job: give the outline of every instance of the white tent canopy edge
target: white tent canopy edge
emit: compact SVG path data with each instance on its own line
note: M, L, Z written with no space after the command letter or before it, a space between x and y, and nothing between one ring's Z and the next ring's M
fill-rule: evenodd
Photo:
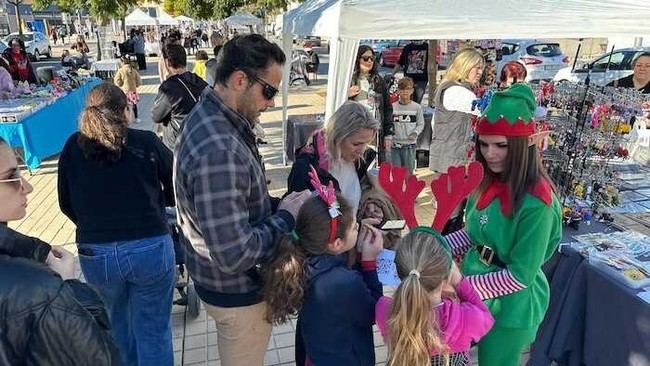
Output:
M353 62L360 39L472 39L631 37L650 33L650 10L645 2L636 0L546 0L531 2L527 0L470 0L462 2L455 0L403 0L397 1L373 0L309 0L297 8L285 13L283 20L283 48L289 59L291 54L292 40L295 35L329 37L331 41L326 106L326 119L347 99L347 91L353 69ZM283 128L286 128L290 61L288 59L283 79Z

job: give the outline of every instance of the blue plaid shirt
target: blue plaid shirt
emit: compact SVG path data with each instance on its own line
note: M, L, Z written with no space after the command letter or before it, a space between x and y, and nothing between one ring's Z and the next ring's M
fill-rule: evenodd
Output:
M281 210L273 214L263 167L250 124L243 116L226 106L213 89L207 87L202 94L199 102L186 119L175 154L174 176L178 218L182 234L181 239L186 250L186 264L200 296L204 301L216 306L228 307L252 305L261 301L259 293L261 285L256 266L268 260L272 252L276 235L293 230L294 219L287 211Z

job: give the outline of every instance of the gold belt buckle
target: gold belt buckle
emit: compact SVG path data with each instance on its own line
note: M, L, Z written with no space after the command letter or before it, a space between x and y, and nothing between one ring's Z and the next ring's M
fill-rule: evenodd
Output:
M480 254L479 258L481 262L482 262L488 266L490 266L494 257L495 253L493 249L492 248L485 245L483 245L483 246L479 254Z

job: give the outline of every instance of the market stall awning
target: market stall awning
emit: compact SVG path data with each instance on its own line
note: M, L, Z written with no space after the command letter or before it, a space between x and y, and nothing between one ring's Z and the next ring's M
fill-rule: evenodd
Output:
M145 13L141 10L136 8L133 12L126 16L125 21L126 26L143 26L141 25L150 26L154 26L157 24L155 19L151 17Z
M308 0L300 6L286 13L283 20L283 47L287 55L291 54L293 37L297 35L330 37L330 58L326 106L326 118L330 116L336 108L347 100L347 92L353 69L353 60L360 39L470 39L631 37L650 34L650 9L646 1L632 0L550 0L532 2L525 0L401 0L398 7L394 2L382 0ZM283 120L286 124L289 66L287 62L283 83Z
M157 20L159 25L174 26L179 24L179 21L175 19L170 15L163 10L162 9L158 9L158 15Z
M258 18L247 12L239 12L225 19L226 25L231 26L253 26L262 24L262 19Z
M192 18L182 15L175 17L176 20L180 22L194 22L194 20Z

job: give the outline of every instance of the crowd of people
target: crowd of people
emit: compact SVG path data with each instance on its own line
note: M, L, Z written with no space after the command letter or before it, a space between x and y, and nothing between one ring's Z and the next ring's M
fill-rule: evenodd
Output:
M388 365L471 365L469 349L476 344L481 366L519 366L521 354L532 342L549 305L549 286L541 268L555 251L561 237L561 212L555 189L540 160L539 138L534 119L537 102L520 66L503 67L502 86L481 115L471 108L486 64L482 53L470 48L457 52L434 96L436 128L431 146L430 167L438 177L452 167L477 161L485 172L479 186L451 211L443 230L419 226L403 236L400 229L381 229L387 221L403 219L415 202L396 202L383 187L376 168L378 162L389 162L405 176L415 173L415 142L425 126L421 103L426 85L426 42L406 46L394 71L405 72L398 82L398 100L391 102L372 47L361 45L357 52L348 99L296 152L284 197L271 197L255 133L262 113L274 107L287 58L278 45L255 33L226 40L216 31L164 32L158 69L161 82L151 113L161 136L129 127L138 121L137 102L141 76L126 56L113 81L96 86L88 96L77 133L69 138L59 156L57 189L60 209L75 225L80 266L87 284L75 280L73 254L0 225L0 306L7 315L0 318L0 359L15 364L170 365L174 363L171 319L176 257L181 255L208 315L216 322L218 351L222 365L262 365L274 324L283 324L296 316L296 365L375 365L375 351L372 327L376 323L388 348ZM11 147L0 141L0 223L23 219L32 186L23 178ZM377 257L384 247L395 249L395 265L401 282L393 296L384 296L377 274ZM5 52L6 70L13 79L29 80L29 61L19 38ZM635 72L628 84L642 90L648 86L649 55L635 59ZM176 207L181 251L176 252L165 215L165 207ZM133 29L131 40L136 55L144 54L138 43L144 34ZM214 47L212 57L194 47L194 39ZM193 71L188 70L188 55L194 53L197 61ZM77 49L87 53L85 42L77 42Z

